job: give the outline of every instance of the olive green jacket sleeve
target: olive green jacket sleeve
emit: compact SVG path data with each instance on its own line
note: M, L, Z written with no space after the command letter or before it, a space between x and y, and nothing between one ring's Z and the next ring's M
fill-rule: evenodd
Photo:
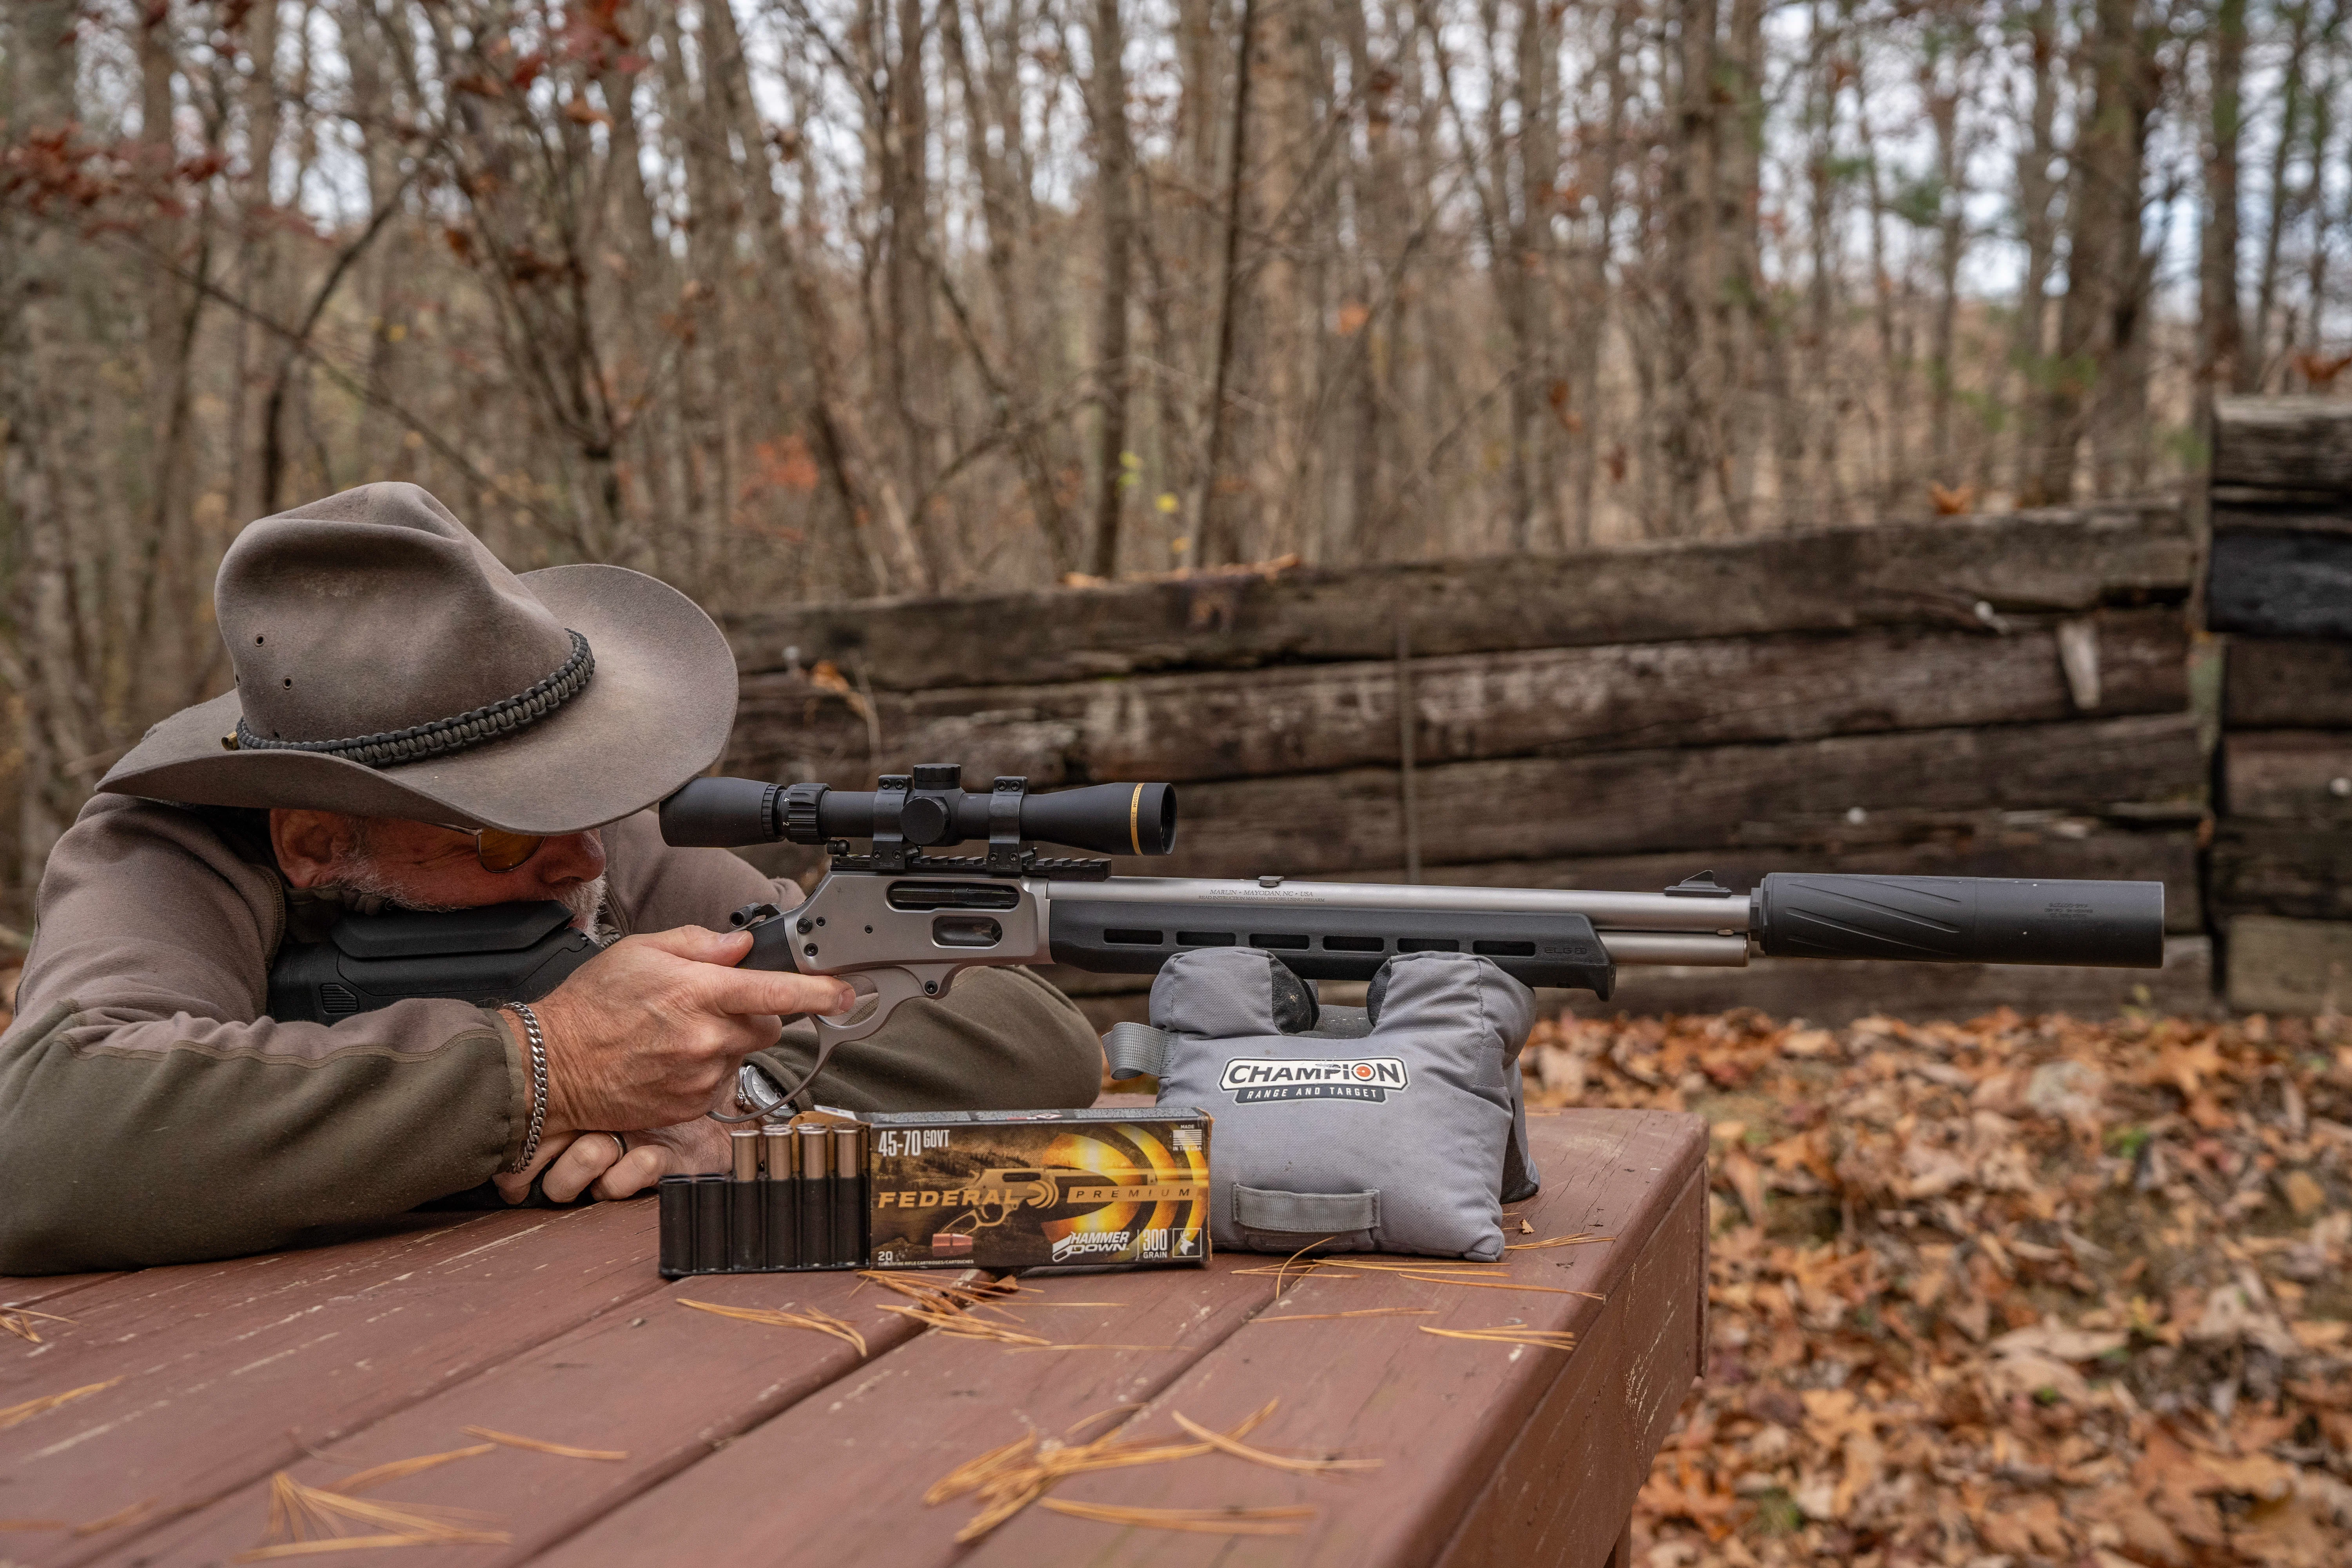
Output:
M0 1274L56 1273L225 1257L289 1245L317 1227L383 1218L483 1181L519 1149L528 1086L506 1032L489 1014L462 1001L411 1000L334 1024L278 1023L262 1016L268 969L284 931L286 900L275 867L246 860L202 816L164 805L99 795L53 849L39 889L37 932L19 984L17 1016L0 1043Z

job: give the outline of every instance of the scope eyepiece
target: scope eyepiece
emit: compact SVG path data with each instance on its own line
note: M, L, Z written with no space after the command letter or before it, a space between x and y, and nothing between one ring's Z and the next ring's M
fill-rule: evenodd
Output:
M1000 776L988 793L965 791L958 764L920 764L908 775L887 775L874 792L842 791L814 782L782 786L748 779L702 778L691 781L660 805L663 838L672 846L735 847L784 839L806 845L889 836L912 847L929 849L1009 836L1111 855L1160 855L1173 849L1177 822L1176 792L1166 783L1105 784L1038 795L1028 794L1025 778Z

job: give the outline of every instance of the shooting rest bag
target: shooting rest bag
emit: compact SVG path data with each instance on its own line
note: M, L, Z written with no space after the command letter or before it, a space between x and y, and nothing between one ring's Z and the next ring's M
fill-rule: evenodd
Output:
M1328 1237L1321 1250L1391 1252L1495 1260L1503 1255L1500 1205L1536 1192L1516 1058L1533 1019L1534 994L1488 960L1461 953L1422 952L1391 958L1370 984L1367 1009L1318 1009L1312 990L1269 952L1235 947L1185 951L1162 968L1150 993L1151 1027L1122 1024L1106 1040L1115 1076L1156 1072L1160 1105L1199 1108L1213 1116L1212 1232L1217 1247L1287 1255Z

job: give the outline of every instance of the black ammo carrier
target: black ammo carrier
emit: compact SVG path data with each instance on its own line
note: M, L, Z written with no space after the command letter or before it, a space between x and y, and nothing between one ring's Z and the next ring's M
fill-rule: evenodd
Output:
M591 937L571 926L572 913L563 903L549 901L504 904L433 913L392 910L372 914L345 914L320 942L283 945L269 976L267 1016L279 1021L332 1022L413 997L457 999L479 1004L540 1000L598 951Z

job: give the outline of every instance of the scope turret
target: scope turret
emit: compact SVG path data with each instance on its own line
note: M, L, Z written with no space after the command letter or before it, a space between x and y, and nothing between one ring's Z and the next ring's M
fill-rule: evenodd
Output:
M1173 848L1177 805L1172 786L1164 783L1116 783L1031 795L1024 778L999 777L989 792L964 791L959 765L921 763L908 775L886 775L876 792L844 791L811 782L784 786L747 779L719 777L694 779L660 805L660 825L666 842L679 847L740 847L780 840L819 846L838 839L870 839L929 851L972 841L1038 841L1109 854L1160 855Z

